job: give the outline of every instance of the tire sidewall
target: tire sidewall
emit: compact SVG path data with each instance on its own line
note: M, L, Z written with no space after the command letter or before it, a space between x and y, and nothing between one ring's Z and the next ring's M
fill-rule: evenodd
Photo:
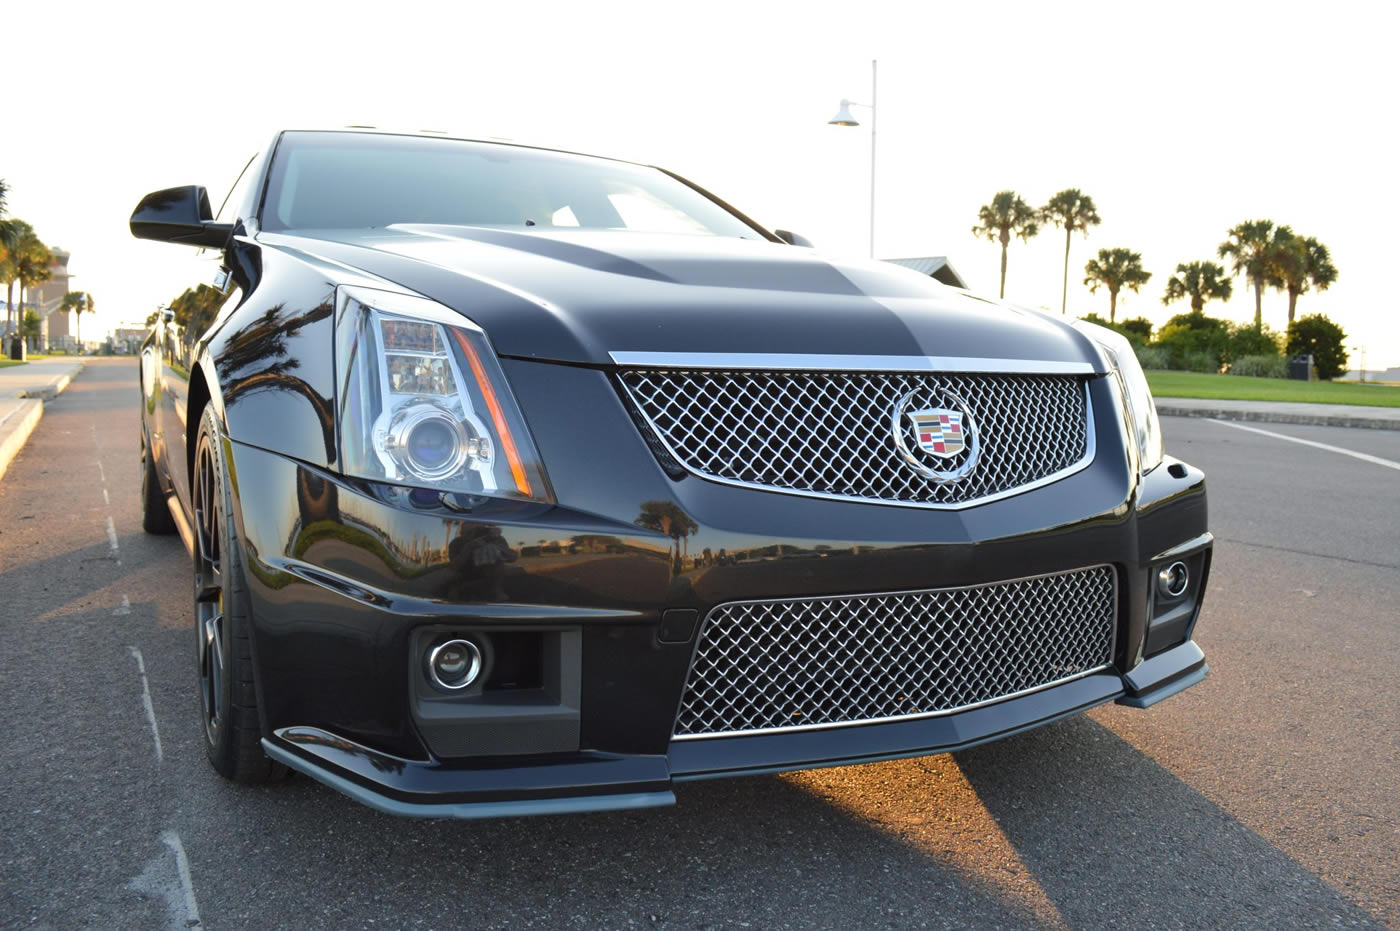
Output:
M205 745L211 762L218 771L227 775L233 767L236 754L236 712L233 699L233 687L238 671L234 668L238 658L232 642L235 630L244 620L233 575L241 569L231 514L232 508L227 486L227 473L221 434L212 411L206 408L201 420L196 446L196 466L207 445L214 465L213 506L220 508L220 550L224 590L223 603L223 633L221 645L221 657L224 673L219 691L219 703L223 715L212 736L207 721L207 713L201 697L201 715L204 722ZM195 619L196 647L196 670L199 662L200 638L198 605L193 603ZM198 553L196 549L193 588L198 591Z

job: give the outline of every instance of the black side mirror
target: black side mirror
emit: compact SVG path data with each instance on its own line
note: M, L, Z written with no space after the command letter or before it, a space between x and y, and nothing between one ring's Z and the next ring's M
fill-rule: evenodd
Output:
M778 229L774 230L774 234L784 242L790 245L813 248L815 244L805 237L799 234L790 231Z
M185 244L200 247L223 248L232 233L233 224L215 223L206 189L201 186L189 185L161 190L145 195L130 218L131 233L138 238Z

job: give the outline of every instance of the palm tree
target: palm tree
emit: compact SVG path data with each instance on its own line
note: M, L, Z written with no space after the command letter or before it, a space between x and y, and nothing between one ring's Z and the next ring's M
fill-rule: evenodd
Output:
M1275 237L1278 247L1274 258L1275 284L1289 294L1288 321L1290 327L1294 321L1298 296L1313 286L1323 291L1336 281L1338 273L1331 261L1327 247L1314 237L1301 237L1294 234L1288 226L1282 226L1276 232Z
M18 240L18 221L4 218L7 211L7 199L9 187L4 180L0 178L0 260L3 260L9 249L13 247Z
M78 291L65 294L60 305L60 310L73 313L75 322L75 335L81 350L80 325L81 313L93 311L95 307L95 303L89 294L85 292Z
M979 210L979 225L972 228L973 235L1001 243L1000 296L1004 298L1007 263L1007 251L1011 236L1015 234L1025 242L1039 232L1039 214L1014 192L1007 190L996 194L989 205L982 206Z
M1067 286L1070 248L1073 231L1080 231L1087 238L1089 226L1098 225L1101 221L1092 198L1077 189L1066 189L1054 195L1040 212L1042 219L1064 229L1066 236L1064 271L1062 290L1062 315L1067 311Z
M14 249L16 279L20 286L19 301L23 306L26 291L52 278L53 256L49 248L29 229Z
M0 221L1 231L4 237L0 242L0 281L4 281L7 287L6 298L6 332L10 331L11 313L13 306L13 286L19 279L17 253L26 237L34 235L32 228L24 221L12 218ZM17 330L20 320L15 319L14 324Z
M1095 293L1100 286L1107 287L1110 299L1110 323L1114 322L1116 314L1116 304L1119 292L1124 286L1135 292L1152 277L1142 266L1141 254L1125 248L1099 249L1097 259L1091 259L1085 266L1086 277L1083 283L1089 286L1091 293Z
M1255 289L1255 328L1262 328L1262 288L1276 277L1274 267L1278 244L1274 235L1275 225L1271 220L1253 220L1238 224L1228 232L1229 238L1218 247L1219 257L1232 259L1232 273L1243 274Z
M1175 275L1169 281L1162 301L1164 305L1188 297L1192 313L1201 313L1206 303L1213 299L1228 301L1232 294L1232 284L1223 267L1212 261L1197 261L1178 264Z

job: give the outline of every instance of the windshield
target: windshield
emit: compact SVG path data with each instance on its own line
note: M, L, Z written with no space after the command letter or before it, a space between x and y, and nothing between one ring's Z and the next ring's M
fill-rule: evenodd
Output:
M414 223L550 229L579 228L678 233L762 239L760 233L699 192L659 170L623 162L510 145L405 136L328 132L287 132L278 145L260 220L265 230L375 228L397 223Z

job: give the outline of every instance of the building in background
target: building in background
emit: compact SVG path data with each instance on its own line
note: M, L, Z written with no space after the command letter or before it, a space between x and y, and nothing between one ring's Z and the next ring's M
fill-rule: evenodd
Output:
M58 247L50 247L55 260L50 267L51 278L33 288L26 289L24 308L36 310L42 321L39 349L63 348L73 352L76 348L76 340L71 334L71 314L59 309L65 296L70 292L68 265L71 253Z
M118 327L113 332L109 340L114 352L126 354L133 354L139 351L140 346L148 332L146 328L126 327Z

